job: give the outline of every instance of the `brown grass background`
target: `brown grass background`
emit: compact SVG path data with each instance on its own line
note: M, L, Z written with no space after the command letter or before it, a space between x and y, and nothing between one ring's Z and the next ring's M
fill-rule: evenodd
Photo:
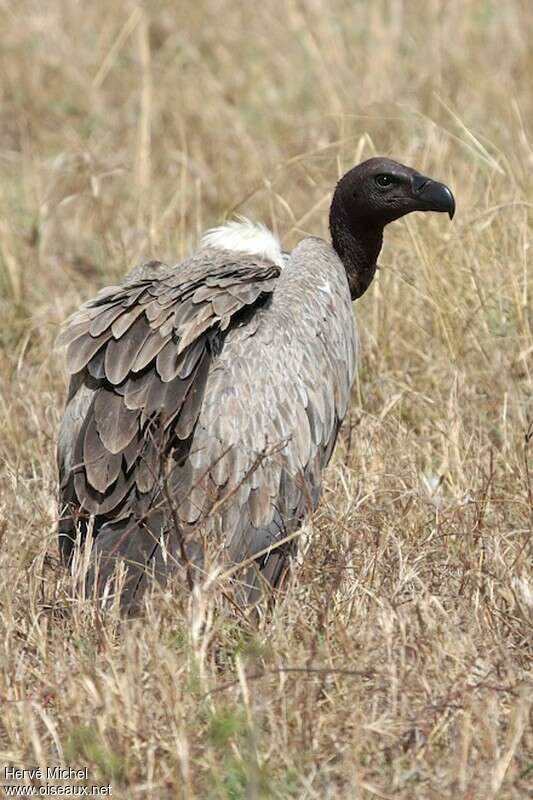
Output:
M0 81L0 765L89 767L89 784L111 784L114 798L287 798L524 799L533 787L531 704L533 457L533 335L531 249L533 7L528 0L298 0L169 2L2 1ZM388 229L379 276L356 308L363 340L360 374L320 506L301 541L307 554L273 612L258 624L221 605L215 586L191 602L185 593L165 593L148 606L146 619L123 625L111 614L102 619L88 602L69 602L70 580L59 566L56 545L54 442L67 386L61 356L52 351L58 324L73 308L147 256L176 261L190 251L202 230L236 211L264 220L291 246L306 232L326 236L328 199L337 177L354 163L376 153L391 155L451 185L459 207L452 225L441 215L413 215Z

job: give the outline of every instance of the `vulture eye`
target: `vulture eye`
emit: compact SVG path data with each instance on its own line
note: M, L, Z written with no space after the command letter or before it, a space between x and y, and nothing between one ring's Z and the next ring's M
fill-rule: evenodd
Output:
M387 187L393 184L394 180L393 176L386 174L381 174L376 176L375 180L378 186L383 187Z

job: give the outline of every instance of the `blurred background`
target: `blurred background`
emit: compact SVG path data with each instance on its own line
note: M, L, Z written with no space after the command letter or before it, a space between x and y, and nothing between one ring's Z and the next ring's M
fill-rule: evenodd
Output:
M445 178L459 194L459 227L468 221L471 201L481 210L523 190L533 165L527 126L532 114L530 26L532 10L528 0L497 3L492 0L358 1L286 0L259 4L213 0L192 3L154 2L22 2L4 3L1 63L1 104L2 211L10 241L3 256L8 290L23 297L27 275L21 265L30 258L53 278L69 282L77 276L115 276L145 254L179 258L191 247L201 230L234 211L257 215L293 242L307 229L324 235L329 194L340 172L374 153L388 154Z
M151 770L154 796L243 797L524 797L531 774L531 739L526 740L523 691L532 590L528 569L532 498L533 336L531 249L533 91L533 4L528 0L274 0L257 4L246 0L146 1L0 1L0 437L2 534L0 600L7 637L0 698L33 698L29 705L12 706L0 726L0 754L25 761L57 756L54 734L74 760L133 797L146 776L145 741L123 718L125 688L105 689L119 663L133 688L154 672L154 653L187 674L187 658L154 627L158 639L133 641L126 665L117 651L101 650L91 625L78 621L68 643L43 626L41 608L52 606L63 589L55 542L55 436L66 389L62 357L51 350L60 322L76 307L144 258L178 261L193 249L202 231L239 212L268 224L289 248L307 233L327 237L328 203L336 180L352 165L376 154L392 156L448 184L456 195L457 213L452 225L441 215L412 215L388 228L377 279L356 307L362 338L361 366L350 412L314 526L314 555L300 571L291 598L247 655L256 671L267 663L352 663L378 671L357 681L337 678L329 696L296 689L288 699L278 677L263 685L264 724L251 735L248 703L226 729L222 694L208 711L222 726L222 745L195 706L154 688L136 699L140 724L161 759ZM272 765L271 794L262 794L246 772L252 739L258 743L259 763ZM202 686L207 691L234 674L231 658L213 663L203 649ZM193 775L187 771L187 754L199 747L206 760ZM323 617L324 596L335 611L334 622ZM105 706L108 710L92 733L93 715ZM487 673L498 692L475 682ZM276 642L276 655L265 656L268 638ZM62 697L45 699L62 680ZM179 758L169 730L179 730ZM353 572L337 566L340 551ZM34 666L21 676L20 659Z

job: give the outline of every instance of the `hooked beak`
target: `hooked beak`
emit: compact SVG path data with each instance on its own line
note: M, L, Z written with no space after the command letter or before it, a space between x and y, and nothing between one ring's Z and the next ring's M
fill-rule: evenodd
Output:
M447 212L451 221L455 212L455 201L452 193L448 187L425 176L415 173L411 180L412 195L418 206L418 210L424 210L442 212Z

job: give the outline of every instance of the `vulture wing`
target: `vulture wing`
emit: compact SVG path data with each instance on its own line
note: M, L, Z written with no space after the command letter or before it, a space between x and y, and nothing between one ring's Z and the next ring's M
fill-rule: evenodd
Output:
M280 268L254 257L236 257L218 250L206 251L172 269L156 262L134 269L122 284L104 289L70 318L58 338L58 346L66 346L66 359L72 382L59 435L58 460L60 479L60 551L68 562L77 536L76 522L83 537L90 514L95 516L94 532L97 539L104 525L133 517L141 506L149 506L160 486L161 467L170 453L179 458L187 452L202 403L208 372L230 326L243 324L246 314L263 304L273 290ZM147 546L143 544L136 554L135 537L127 537L130 557L145 562ZM123 554L122 542L117 554Z

